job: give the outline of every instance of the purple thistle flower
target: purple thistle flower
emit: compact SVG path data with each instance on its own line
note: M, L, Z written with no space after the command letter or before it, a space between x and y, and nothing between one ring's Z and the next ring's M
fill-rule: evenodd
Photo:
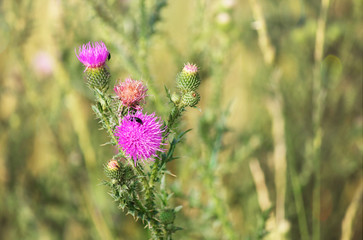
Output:
M146 160L152 160L153 157L157 157L156 152L165 150L161 148L162 142L162 133L166 130L162 128L162 124L159 118L155 117L155 113L148 115L139 111L134 114L129 114L123 118L119 126L116 127L115 134L118 138L118 143L121 148L128 157L134 160L135 164L139 160L145 161Z
M85 65L87 69L90 68L96 68L100 67L104 65L106 60L108 59L109 53L105 45L101 40L100 42L96 42L92 43L90 42L79 47L78 52L78 56L75 48L76 55L80 62L81 62Z

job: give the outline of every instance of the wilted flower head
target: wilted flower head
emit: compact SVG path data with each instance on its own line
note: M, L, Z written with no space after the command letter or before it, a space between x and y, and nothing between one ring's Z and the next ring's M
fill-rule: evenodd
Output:
M134 114L130 114L124 117L119 126L116 127L115 134L118 138L118 143L121 148L128 157L134 160L135 164L139 160L145 161L146 160L151 160L152 158L157 156L156 153L158 151L165 151L161 148L162 142L162 134L164 130L160 121L160 119L155 116L155 113L148 115L139 111Z
M78 52L78 56L76 50L76 55L80 62L82 62L86 67L87 68L96 68L100 67L104 65L106 60L108 59L109 53L104 43L102 41L100 42L96 42L92 43L90 42L79 47Z
M123 82L121 82L114 87L114 90L124 106L132 107L138 109L139 104L144 101L145 97L146 97L147 87L140 81L128 78Z

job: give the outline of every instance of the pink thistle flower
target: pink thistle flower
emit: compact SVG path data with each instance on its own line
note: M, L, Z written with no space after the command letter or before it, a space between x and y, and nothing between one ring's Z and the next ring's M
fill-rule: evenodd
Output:
M194 74L198 72L198 68L196 64L187 63L187 65L186 63L183 69L183 71L190 74Z
M109 56L109 53L105 45L102 41L100 42L96 42L92 43L90 42L79 47L78 52L78 56L75 48L76 55L80 62L82 62L86 67L86 69L91 68L98 68L104 65Z
M162 124L159 118L155 116L155 113L148 115L139 111L134 114L130 114L124 117L119 126L117 126L115 131L115 135L118 139L118 144L124 152L126 156L134 160L135 166L137 161L142 160L143 162L146 160L152 160L153 157L157 157L156 152L158 151L162 152L165 150L160 147L163 145L162 140L162 133L166 130L162 128Z
M124 82L120 82L119 84L114 87L114 90L124 106L132 107L138 109L138 105L142 102L143 102L146 96L147 88L142 82L137 80L133 80L129 78L127 78Z

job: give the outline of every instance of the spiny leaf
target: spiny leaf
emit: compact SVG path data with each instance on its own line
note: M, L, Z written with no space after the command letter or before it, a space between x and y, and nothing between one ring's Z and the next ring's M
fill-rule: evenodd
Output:
M171 97L170 91L164 84L164 88L167 96L170 101L171 102L172 102Z
M174 208L175 213L176 212L179 212L183 207L184 206L180 205Z

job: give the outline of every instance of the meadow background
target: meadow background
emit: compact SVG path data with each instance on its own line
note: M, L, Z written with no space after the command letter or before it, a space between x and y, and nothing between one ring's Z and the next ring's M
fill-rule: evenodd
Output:
M175 223L185 229L176 233L176 239L362 239L362 186L363 122L362 108L363 44L363 4L360 0L284 1L252 0L248 1L214 0L103 0L1 0L0 5L0 239L148 239L147 231L138 223L118 209L101 182L105 177L102 165L113 156L114 149L100 145L107 141L107 135L99 127L91 108L93 97L83 80L83 66L76 58L74 48L90 41L104 41L112 55L109 65L113 84L119 79L130 77L146 81L149 88L147 111L159 114L165 121L171 107L164 92L164 85L175 90L175 76L188 61L199 65L202 82L200 89L201 99L197 109L188 109L179 125L180 130L192 129L177 150L178 159L167 166L176 177L168 177L168 185L174 193L173 203L184 206Z

